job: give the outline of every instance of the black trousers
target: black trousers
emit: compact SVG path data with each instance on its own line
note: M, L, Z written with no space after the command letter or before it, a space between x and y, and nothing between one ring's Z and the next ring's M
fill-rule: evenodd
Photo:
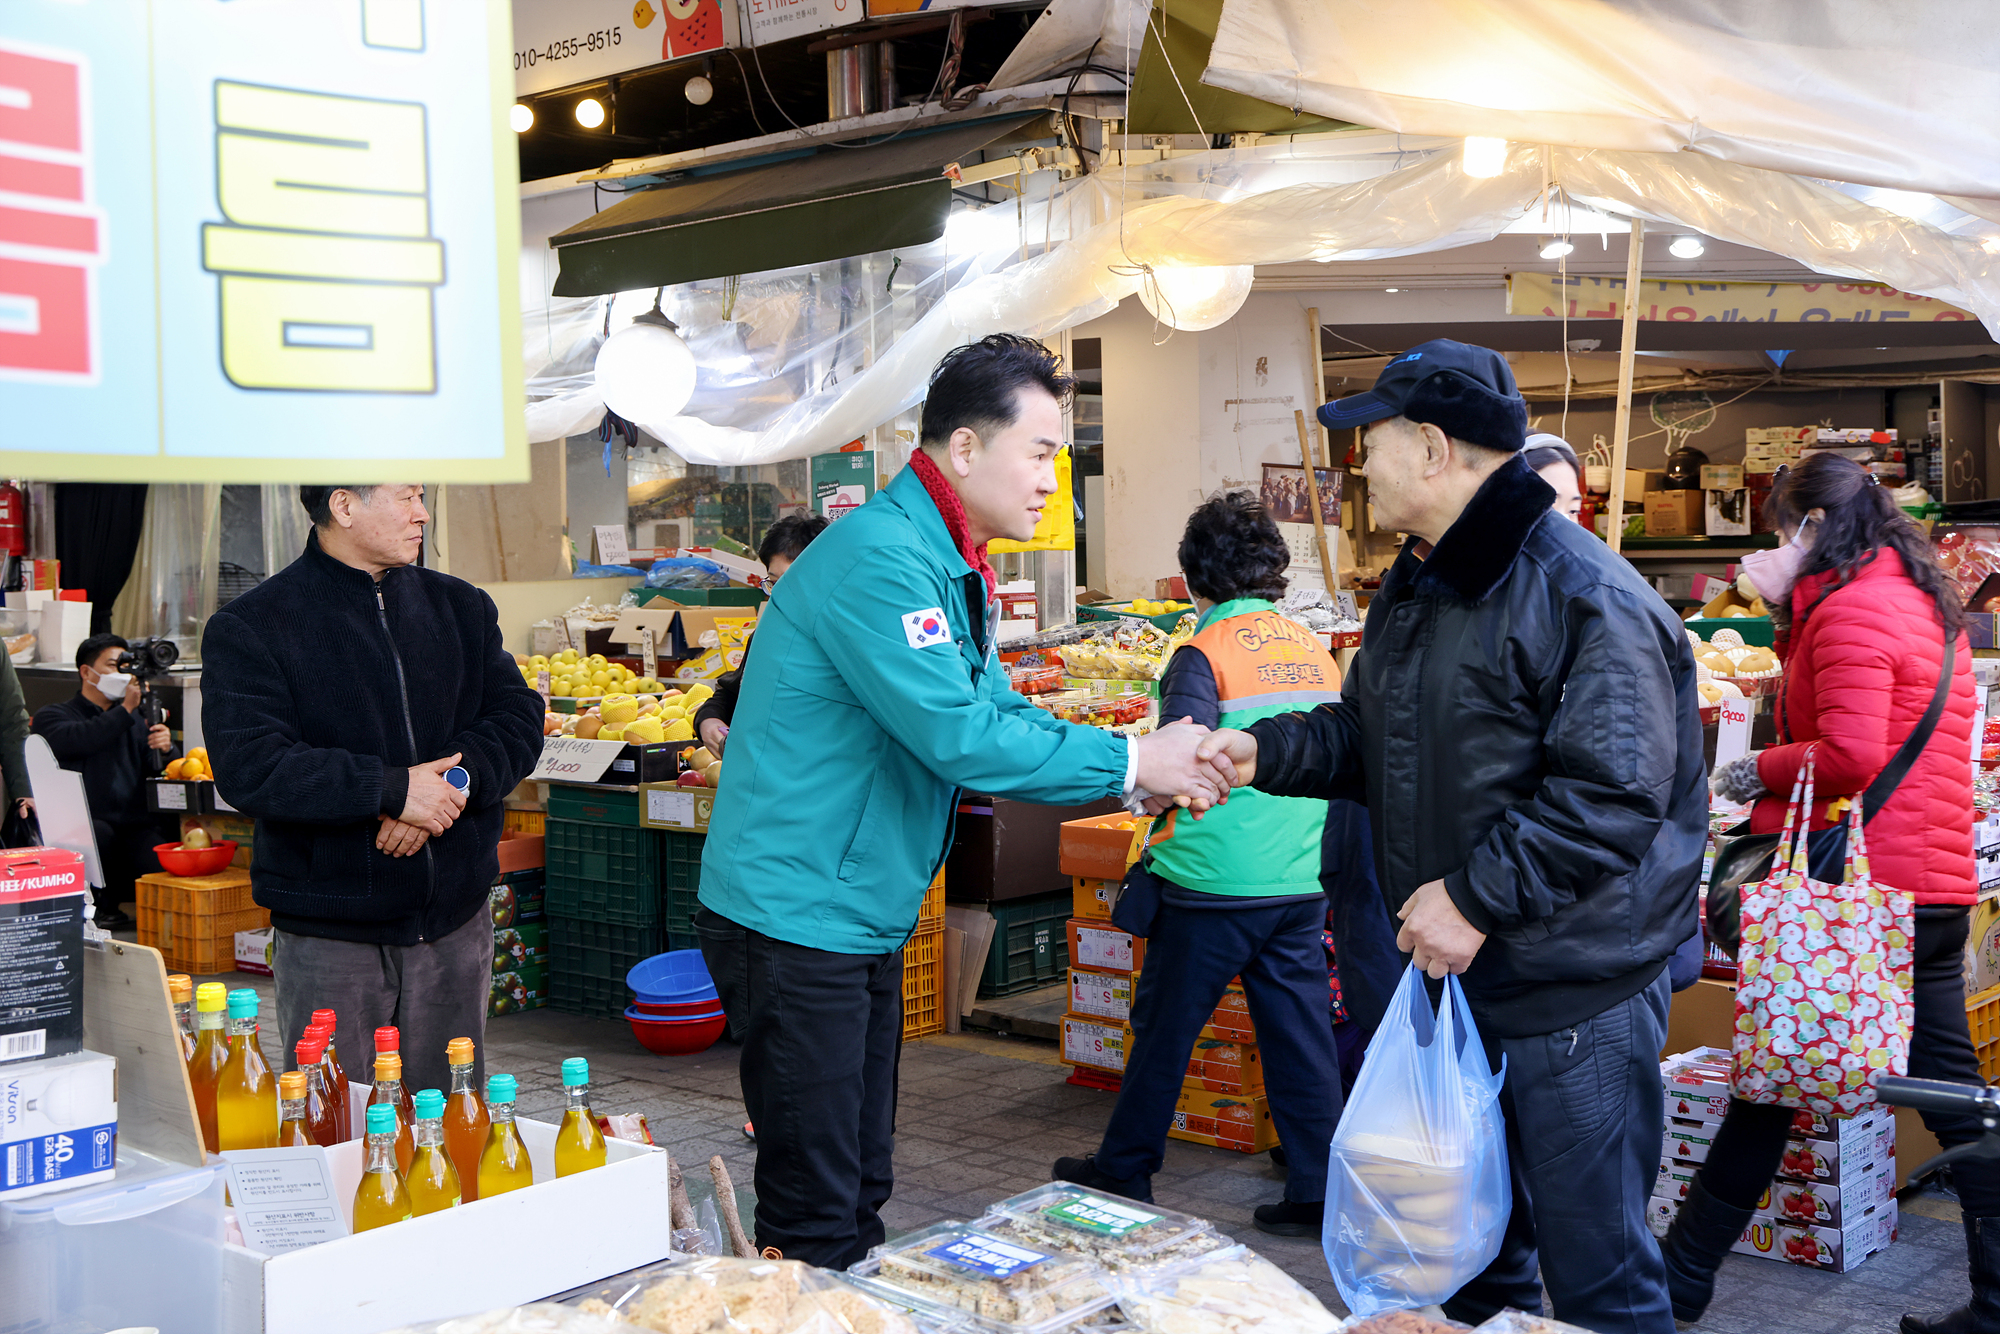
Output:
M694 919L701 948L734 1034L741 1042L740 1075L744 1104L757 1133L755 1243L816 1266L845 1269L886 1238L879 1212L892 1193L894 1116L903 1019L901 951L874 955L837 954L775 940L703 908Z
M1163 1163L1165 1143L1194 1043L1232 978L1241 975L1261 1054L1263 1075L1274 1123L1290 1163L1284 1198L1306 1204L1324 1200L1330 1141L1343 1106L1339 1054L1330 1020L1328 975L1321 938L1327 900L1316 894L1257 907L1193 909L1162 902L1148 937L1146 964L1133 1005L1134 1050L1129 1053L1118 1099L1097 1154L1097 1167L1116 1178L1150 1177Z
M100 913L115 911L136 897L135 882L139 876L161 872L162 867L153 849L159 842L178 842L177 822L170 816L165 819L154 817L119 823L93 817L93 827L106 884L93 892L93 899Z
M1916 920L1912 998L1914 1011L1908 1073L1911 1077L1985 1086L1967 1024L1962 961L1969 928L1969 909L1923 913ZM1779 1168L1794 1115L1793 1109L1733 1099L1699 1176L1706 1190L1720 1201L1743 1208L1753 1208ZM1966 1218L2000 1217L2000 1163L1977 1159L1956 1161L1950 1169ZM1925 1112L1922 1119L1945 1148L1979 1139L1984 1131L1976 1117Z
M1528 1038L1485 1038L1489 1059L1508 1061L1501 1099L1514 1201L1499 1254L1487 1268L1443 1305L1450 1318L1477 1325L1507 1307L1539 1315L1546 1283L1556 1319L1604 1334L1672 1334L1675 1328L1666 1293L1664 1263L1645 1219L1664 1135L1665 1101L1657 1062L1664 1040L1671 986L1665 969L1645 990L1569 1029Z

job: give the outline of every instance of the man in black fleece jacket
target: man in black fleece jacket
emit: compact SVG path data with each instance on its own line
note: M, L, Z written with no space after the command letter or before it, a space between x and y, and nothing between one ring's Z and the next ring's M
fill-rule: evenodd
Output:
M222 797L257 820L252 875L254 899L272 912L280 1026L288 1052L318 1007L336 1011L336 1046L358 1078L369 1079L375 1027L401 1027L405 1087L449 1089L445 1045L452 1037L472 1036L482 1052L492 948L487 892L496 873L504 796L532 770L540 754L542 705L504 649L492 599L469 583L416 566L428 517L419 485L301 487L301 500L316 526L301 557L209 618L203 639L204 727Z

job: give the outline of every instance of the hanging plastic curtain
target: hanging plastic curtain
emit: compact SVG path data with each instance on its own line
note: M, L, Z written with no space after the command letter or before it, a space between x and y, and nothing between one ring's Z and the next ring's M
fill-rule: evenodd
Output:
M113 608L113 631L127 638L162 635L175 641L183 661L198 660L201 629L216 607L220 558L220 484L155 484L149 488L138 552L131 573Z
M263 569L266 578L286 567L303 552L311 523L299 499L299 488L294 485L265 484L261 488Z

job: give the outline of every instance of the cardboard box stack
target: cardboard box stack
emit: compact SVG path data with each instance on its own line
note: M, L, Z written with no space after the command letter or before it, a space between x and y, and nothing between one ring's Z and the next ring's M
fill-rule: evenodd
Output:
M490 1017L543 1007L548 1003L550 946L545 916L546 838L509 835L501 843L499 869L489 894L494 941L493 977L488 1008Z
M1897 1220L1894 1117L1885 1109L1877 1107L1854 1117L1831 1120L1799 1112L1776 1180L1753 1211L1752 1222L1732 1250L1843 1273L1894 1241ZM1661 1066L1668 1118L1648 1221L1663 1236L1708 1154L1730 1099L1730 1053L1721 1049L1699 1048L1664 1060Z
M1743 470L1751 532L1759 534L1773 531L1762 519L1762 511L1779 467L1795 465L1800 461L1804 448L1817 438L1817 427L1747 428Z
M1145 957L1145 941L1116 928L1109 919L1119 877L1144 846L1144 831L1117 830L1119 817L1096 817L1064 824L1060 848L1061 866L1073 879L1073 916L1067 925L1070 958L1068 1007L1062 1023L1062 1060L1074 1069L1069 1083L1109 1090L1118 1088L1133 1038L1130 1015ZM1265 1095L1261 1058L1240 980L1233 980L1191 1049L1170 1137L1248 1152L1261 1152L1277 1143Z
M1897 429L1847 428L1823 428L1817 430L1815 439L1805 444L1801 451L1802 459L1825 453L1834 453L1857 462L1887 485L1902 485L1909 470Z

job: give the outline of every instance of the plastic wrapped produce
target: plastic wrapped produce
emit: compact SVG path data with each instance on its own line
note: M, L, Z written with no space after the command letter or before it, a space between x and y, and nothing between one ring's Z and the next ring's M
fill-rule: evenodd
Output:
M501 1309L402 1327L388 1334L639 1334L639 1328L602 1313L554 1303L534 1303L525 1306Z
M908 1315L832 1276L796 1261L706 1256L673 1260L611 1280L575 1300L575 1309L624 1321L628 1326L661 1334L925 1334Z
M1111 1279L1123 1315L1134 1329L1150 1334L1331 1334L1341 1324L1312 1294L1283 1271L1246 1247L1236 1246L1208 1253L1195 1268L1140 1270Z
M1421 970L1410 967L1389 1006L1332 1142L1322 1246L1341 1297L1357 1316L1442 1302L1487 1265L1497 1253L1512 1203L1499 1098L1504 1072L1491 1072L1456 977L1445 979L1443 1004L1433 1014Z
M1209 1221L1156 1206L1104 1195L1067 1182L1053 1182L997 1203L977 1225L991 1235L1034 1248L1057 1250L1098 1262L1109 1272L1158 1266L1186 1265L1211 1252L1231 1245L1231 1239L1216 1233Z
M963 1312L973 1317L973 1328L995 1334L1049 1334L1108 1307L1113 1300L1100 1265L1088 1259L996 1237L980 1223L950 1222L934 1225L878 1247L849 1271L859 1282L889 1299L942 1315Z

